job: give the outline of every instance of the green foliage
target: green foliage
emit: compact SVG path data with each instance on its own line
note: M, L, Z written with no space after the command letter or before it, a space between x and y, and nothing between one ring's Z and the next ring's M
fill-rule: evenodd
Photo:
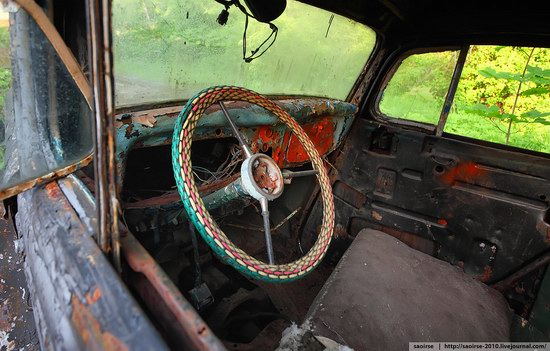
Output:
M536 101L538 97L542 97L546 100L550 91L550 69L545 69L541 67L529 65L537 48L531 48L529 52L528 56L522 60L523 64L523 68L520 73L505 71L497 71L494 67L489 67L479 70L479 75L485 78L489 78L488 81L507 81L506 89L501 90L500 94L496 93L492 98L499 99L495 105L483 104L478 103L471 107L464 107L465 111L471 112L487 118L508 120L508 127L501 131L507 135L505 143L509 143L510 132L512 123L532 123L545 125L549 125L550 123L545 117L550 115L550 112L542 112L538 110L539 106ZM513 98L512 106L506 111L503 101ZM516 92L511 96L508 94L509 90L508 85L515 85ZM522 53L527 52L522 48L510 48L510 50L515 50ZM525 86L531 86L531 88L524 89ZM543 108L548 107L541 103Z
M508 144L537 151L550 152L550 49L513 47L501 46L471 46L456 93L453 106L445 127L446 132L503 144L507 142L508 125L511 121ZM455 52L416 54L405 59L387 86L379 107L382 112L389 116L433 124L438 122L457 56ZM518 88L521 81L522 85L518 96ZM528 64L526 63L532 51L532 54Z
M228 25L222 26L216 23L217 16L224 7L213 0L115 0L113 6L115 73L117 80L117 101L119 105L188 98L198 91L210 85L231 84L243 86L265 94L293 94L322 96L345 99L367 60L375 42L375 33L367 27L337 15L331 20L332 13L294 1L289 1L285 13L274 22L279 28L277 40L267 53L260 58L250 63L243 62L242 46L244 23L244 16L237 8L231 7ZM267 25L250 20L247 39L248 50L256 49L272 32Z
M244 17L237 9L231 8L228 24L221 27L214 21L223 7L212 0L115 0L113 6L114 50L118 105L187 98L204 87L216 84L232 84L244 86L266 94L292 94L322 96L344 99L359 74L375 43L375 34L369 28L336 15L330 27L331 14L296 1L289 1L286 13L274 22L280 29L277 41L265 55L249 64L242 62L242 49ZM447 132L505 144L508 122L512 121L509 145L550 153L550 49L537 48L533 52L528 66L525 65L532 48L475 45L471 46L445 129ZM406 59L387 87L379 107L387 116L437 124L459 52L440 52L415 55ZM250 21L248 33L248 49L254 49L271 33L267 25ZM523 79L522 87L516 101L518 85Z
M510 113L514 104L518 86L529 55L530 48L513 47L471 46L467 61L462 74L455 100L458 110L479 103L489 106L497 106L503 111ZM550 104L547 96L540 95L548 92L546 84L550 83L550 50L542 48L535 49L525 74L521 96L518 100L516 111L521 113L534 109L545 111L550 110Z
M379 108L381 112L388 116L434 124L438 121L446 92L447 92L454 68L458 56L458 52L435 52L409 56L403 61L385 89Z

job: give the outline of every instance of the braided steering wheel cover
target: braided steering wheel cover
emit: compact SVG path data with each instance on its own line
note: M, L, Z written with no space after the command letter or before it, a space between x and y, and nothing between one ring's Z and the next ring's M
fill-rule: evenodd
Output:
M296 280L311 272L320 262L326 253L332 237L334 222L334 205L330 182L321 157L311 141L300 126L287 112L270 100L250 90L233 86L217 86L205 89L190 99L179 115L175 124L172 142L172 158L173 170L179 194L189 218L193 223L203 238L219 257L246 276L257 280L272 282L284 282ZM207 210L200 196L193 176L191 160L191 150L192 136L198 121L202 116L206 109L219 101L242 101L255 104L273 113L294 133L311 159L313 168L317 170L323 204L323 220L320 233L314 245L306 255L291 263L276 265L270 265L256 259L234 245L220 229Z

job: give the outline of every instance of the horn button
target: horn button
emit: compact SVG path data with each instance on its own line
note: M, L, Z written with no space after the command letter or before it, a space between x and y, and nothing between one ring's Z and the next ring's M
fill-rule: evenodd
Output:
M279 197L282 193L284 185L283 181L283 177L280 169L273 159L266 155L262 154L256 154L245 160L241 166L242 184L245 190L253 197L259 200L261 198L266 198L269 200L273 200Z

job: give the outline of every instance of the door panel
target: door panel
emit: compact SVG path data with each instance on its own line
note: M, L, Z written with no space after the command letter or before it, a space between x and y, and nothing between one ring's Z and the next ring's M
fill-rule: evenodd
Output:
M365 227L373 227L404 237L414 246L464 269L467 273L487 283L491 283L502 279L542 253L550 247L548 204L550 197L550 159L482 146L451 139L395 128L390 129L359 118L336 163L339 170L334 189L337 212L336 224L352 236ZM309 230L320 219L314 209L303 236L309 237Z

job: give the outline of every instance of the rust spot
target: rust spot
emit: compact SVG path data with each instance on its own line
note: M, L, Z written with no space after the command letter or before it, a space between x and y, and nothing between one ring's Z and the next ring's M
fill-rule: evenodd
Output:
M6 199L24 191L39 185L47 183L51 181L67 175L72 173L81 168L91 163L93 159L93 154L90 154L84 158L80 161L70 165L54 172L49 173L41 177L28 181L21 183L16 186L12 187L0 192L0 200Z
M88 305L91 305L98 301L101 298L102 294L102 293L99 287L98 288L97 286L91 294L86 294L85 298Z
M9 308L9 299L5 299L1 307L0 312L0 331L8 331L8 333L11 329L10 324L10 322L12 318Z
M323 117L314 123L302 125L302 127L313 143L320 154L323 155L329 152L334 142L334 124L330 117ZM292 135L290 139L286 155L286 160L289 162L304 162L309 160L309 156L296 136Z
M133 137L137 137L140 135L139 131L135 130L134 132L134 125L131 123L127 125L125 133L125 137L128 139L132 138Z
M84 344L86 349L97 350L108 350L119 351L128 350L127 346L110 333L101 330L101 325L91 312L88 307L80 301L76 295L73 295L71 300L72 312L71 319Z
M478 178L484 178L486 174L486 171L480 168L476 163L469 161L470 162L459 163L455 168L450 169L441 176L441 180L448 185L452 185L454 181L458 179L467 182L471 183Z
M492 268L489 266L485 266L484 269L484 271L482 275L479 275L475 278L478 280L485 283L489 281L491 279L492 275Z
M270 194L274 192L278 187L280 180L279 176L269 171L269 165L261 159L258 159L258 165L254 167L252 171L254 180L258 186L262 189L266 190Z
M383 219L382 215L376 211L372 211L371 214L371 215L375 220L380 221Z
M129 265L132 270L143 274L151 286L156 292L160 299L161 303L159 306L159 300L155 300L154 305L151 305L151 300L144 297L144 301L152 309L157 318L166 321L168 320L173 322L175 327L180 329L182 334L190 341L189 349L198 350L223 349L221 343L215 338L213 338L213 333L193 308L182 295L180 291L157 263L130 232L121 238L121 247ZM166 311L170 315L164 315Z
M258 128L257 139L262 142L260 143L267 144L272 144L276 142L280 141L280 135L278 132L274 132L271 126L262 126Z
M525 288L520 284L521 285L516 285L514 289L517 294L522 295L525 293Z
M346 238L348 237L348 233L345 227L340 224L337 224L334 229L334 237L337 238Z
M291 133L288 131L286 131L283 137L283 138L282 142L278 144L273 148L272 153L272 158L281 168L285 163L285 152L289 142Z
M536 229L542 234L545 236L545 241L548 243L550 243L550 226L547 222L547 220L539 220L536 225Z

